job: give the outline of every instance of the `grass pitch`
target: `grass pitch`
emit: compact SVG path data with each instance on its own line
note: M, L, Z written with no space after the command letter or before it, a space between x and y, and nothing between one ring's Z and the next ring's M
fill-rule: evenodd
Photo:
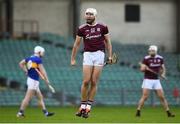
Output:
M48 107L48 111L55 112L55 116L51 117L45 117L42 113L41 109L36 107L28 107L25 112L26 117L24 118L18 118L17 119L16 114L18 110L18 107L0 107L0 123L175 123L180 122L180 107L173 107L172 106L171 111L176 114L176 117L172 118L168 118L162 107L144 107L142 111L142 117L139 118L135 117L136 107L101 107L93 106L93 108L90 117L87 119L76 117L75 114L78 108L76 107Z

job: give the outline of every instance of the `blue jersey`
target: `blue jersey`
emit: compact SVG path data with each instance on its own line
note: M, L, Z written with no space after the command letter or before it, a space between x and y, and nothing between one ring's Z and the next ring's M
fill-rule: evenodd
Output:
M38 69L38 65L43 63L42 62L42 61L40 57L36 56L32 56L25 59L25 60L27 64L28 74L29 77L35 80L39 80L39 75L37 71L34 69Z

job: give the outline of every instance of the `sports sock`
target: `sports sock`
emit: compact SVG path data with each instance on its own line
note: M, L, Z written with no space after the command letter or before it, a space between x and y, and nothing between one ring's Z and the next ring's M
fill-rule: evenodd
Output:
M21 110L20 108L19 112L23 114L24 114L24 110Z
M81 109L85 109L86 107L86 103L88 102L85 101L81 101L81 106L80 107Z
M42 110L45 115L49 114L47 113L49 112L45 109Z
M87 104L86 109L91 110L91 106L93 102L92 100L88 100Z

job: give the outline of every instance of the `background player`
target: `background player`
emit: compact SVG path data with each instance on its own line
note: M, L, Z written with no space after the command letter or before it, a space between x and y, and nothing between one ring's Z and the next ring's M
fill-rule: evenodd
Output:
M34 55L25 59L21 60L19 64L21 69L28 75L27 82L27 91L25 97L22 102L21 105L19 112L17 113L17 117L24 117L24 111L26 107L29 103L33 96L35 95L37 96L39 100L39 104L42 108L42 110L45 116L50 116L54 115L54 113L48 112L45 106L45 103L44 103L42 94L39 88L39 76L38 72L45 77L44 78L46 84L53 93L55 92L54 88L50 85L49 80L46 73L45 69L42 63L41 57L43 57L45 52L44 48L40 46L36 46L34 49ZM40 71L36 71L37 68Z
M108 51L108 55L109 63L113 62L112 61L112 49L108 28L105 24L97 23L96 20L97 13L96 9L92 8L88 8L85 12L85 16L86 24L81 25L78 29L77 34L73 48L71 58L71 65L75 65L76 63L76 59L75 61L76 54L81 42L81 39L83 39L84 43L83 64L83 80L81 90L81 105L79 110L76 114L77 116L87 118L88 116L89 111L90 113L92 103L93 103L97 88L97 83L99 79L104 64L105 50L105 44ZM90 83L90 87L89 89L89 85Z
M142 86L142 96L139 102L137 109L136 116L138 117L142 116L141 115L140 111L144 103L147 99L149 95L149 90L155 90L157 95L159 98L161 102L161 103L166 111L168 117L174 117L175 115L170 112L169 109L168 104L165 98L164 94L159 78L157 74L160 73L160 76L165 78L166 72L165 66L164 63L163 57L157 54L157 50L158 50L157 46L153 45L151 45L148 50L149 50L149 55L145 56L140 68L141 71L144 72L144 78ZM148 70L152 70L153 72L152 72ZM154 71L156 73L153 73Z

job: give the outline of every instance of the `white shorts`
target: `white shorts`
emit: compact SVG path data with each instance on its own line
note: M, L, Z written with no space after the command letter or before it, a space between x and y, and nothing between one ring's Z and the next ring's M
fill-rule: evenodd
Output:
M92 52L84 52L83 57L83 65L96 66L104 66L104 60L105 56L104 52L103 52L99 50L100 51Z
M39 81L33 79L29 77L27 79L27 83L28 89L33 90L39 91Z
M143 81L142 88L151 89L156 89L154 90L161 89L162 89L162 87L159 79L144 79Z

